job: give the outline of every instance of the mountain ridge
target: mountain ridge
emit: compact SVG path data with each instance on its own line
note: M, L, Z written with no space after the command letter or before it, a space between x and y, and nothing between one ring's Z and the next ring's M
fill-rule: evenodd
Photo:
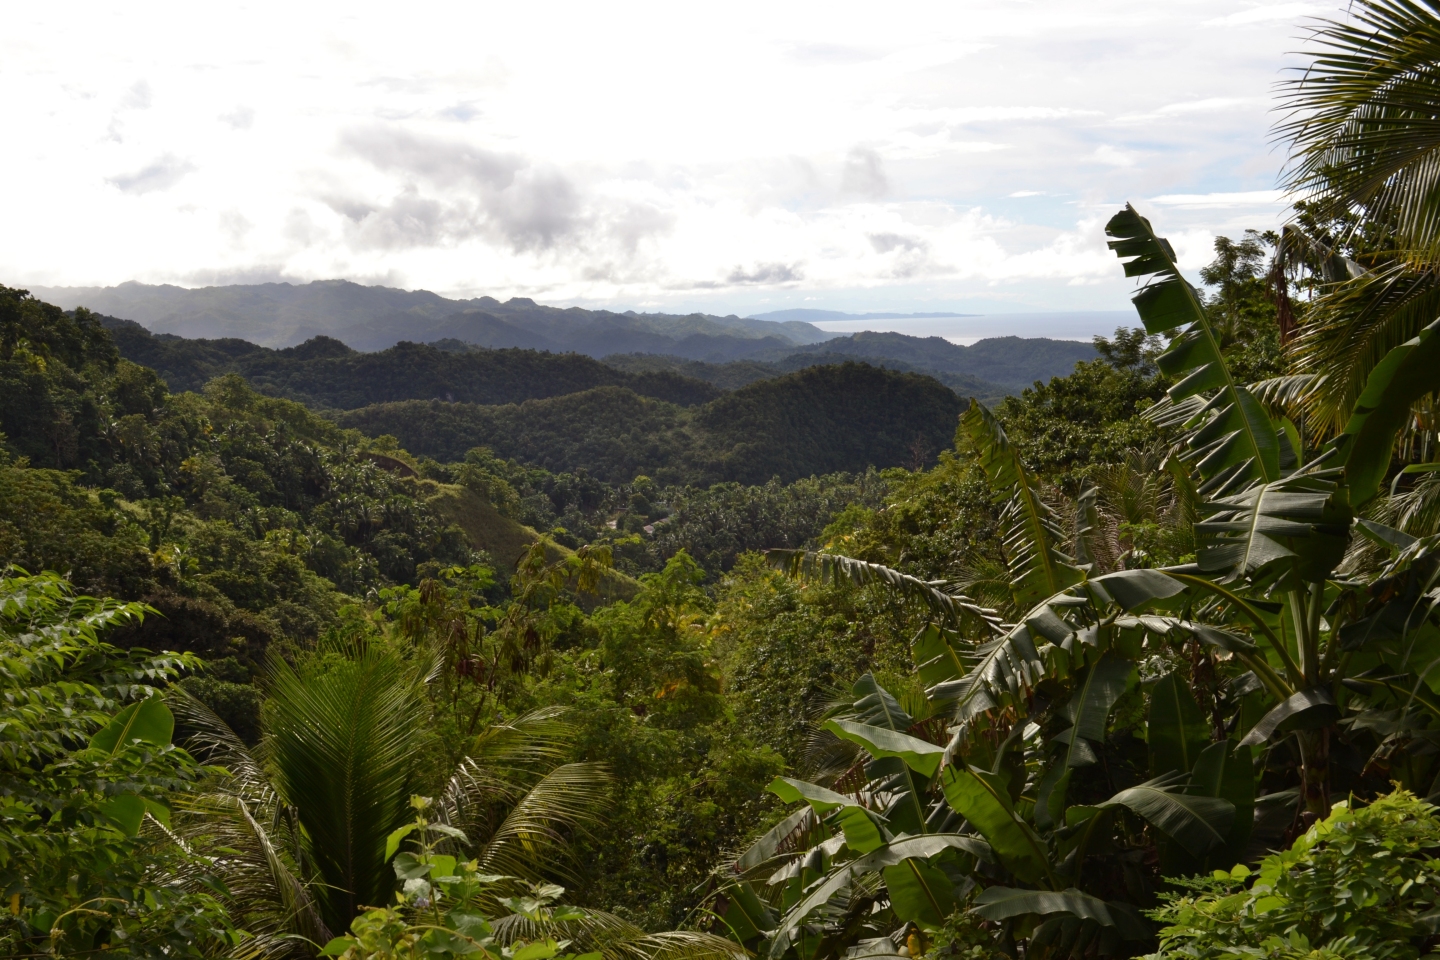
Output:
M363 285L339 279L306 283L240 284L195 288L127 282L113 287L31 287L33 295L68 310L83 306L100 313L136 321L153 333L169 333L192 339L238 338L271 348L291 347L317 336L330 336L360 350L380 350L403 340L424 342L454 337L490 347L524 347L595 354L597 350L616 353L616 344L630 351L671 347L693 336L708 337L688 349L707 354L696 359L729 359L772 347L820 342L833 336L801 321L777 322L700 314L653 314L545 306L519 296L503 302L487 296L462 300L449 299L429 291ZM771 339L773 344L746 343Z

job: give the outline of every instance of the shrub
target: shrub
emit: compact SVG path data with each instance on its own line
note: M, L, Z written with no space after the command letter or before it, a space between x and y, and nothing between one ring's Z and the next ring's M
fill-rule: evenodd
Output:
M1359 809L1338 803L1328 818L1317 823L1288 850L1266 857L1255 872L1242 865L1208 878L1183 882L1194 894L1176 897L1151 915L1168 925L1160 932L1160 951L1152 957L1239 960L1342 957L1348 960L1404 960L1421 957L1440 940L1440 818L1435 807L1401 789Z

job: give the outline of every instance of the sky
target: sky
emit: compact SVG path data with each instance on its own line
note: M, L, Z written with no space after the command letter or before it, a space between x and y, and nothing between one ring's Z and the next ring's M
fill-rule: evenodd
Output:
M458 296L531 297L543 303L669 312L752 313L799 307L855 311L1021 313L1126 309L1132 287L1104 246L1103 223L1128 200L1150 218L1192 272L1207 261L1215 235L1277 227L1286 209L1278 184L1286 153L1272 138L1276 84L1298 63L1308 17L1342 17L1341 3L1234 0L948 0L938 3L293 3L22 4L10 7L0 42L0 98L7 116L5 229L0 231L0 284L90 286L136 281L187 286L339 278Z

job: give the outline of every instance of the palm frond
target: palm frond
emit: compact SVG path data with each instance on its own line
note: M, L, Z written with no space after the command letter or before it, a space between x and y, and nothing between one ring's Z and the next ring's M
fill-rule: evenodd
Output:
M1329 288L1315 301L1290 350L1296 374L1315 378L1301 394L1310 427L1319 438L1332 435L1343 429L1374 368L1395 348L1413 338L1440 314L1440 270L1413 271L1396 264L1350 282Z
M882 585L909 602L922 606L938 619L950 624L975 627L990 633L997 631L999 619L994 610L977 604L968 597L945 591L946 581L924 581L886 566L837 555L801 550L773 549L766 552L767 563L793 578L829 582L836 585L848 582L856 586Z
M744 948L733 941L702 932L681 930L650 934L625 919L604 911L586 910L586 916L575 920L542 922L518 915L502 917L493 924L497 942L507 946L520 941L531 942L545 938L568 939L576 952L599 952L604 960L739 960L747 955Z
M277 838L263 821L271 818L257 813L244 799L221 792L189 796L176 804L180 833L205 850L224 851L212 855L212 866L226 887L226 899L237 925L270 944L264 951L272 956L313 955L313 948L305 949L306 942L324 945L333 935L293 855L296 837Z
M1004 504L1000 519L1004 535L1003 545L1010 574L1014 606L1021 610L1083 579L1085 573L1058 547L1065 539L1051 509L1041 496L1039 481L1026 467L998 421L982 404L974 400L961 417L959 429L980 461L996 500Z
M1440 253L1440 111L1440 6L1431 0L1361 0L1351 5L1348 21L1323 21L1312 34L1311 64L1286 85L1288 118L1277 127L1278 135L1292 144L1286 184L1334 217L1362 207L1370 217L1393 224L1405 260L1413 266L1435 264Z
M276 788L285 803L294 809L304 832L309 853L326 884L320 895L328 926L344 930L359 905L386 903L396 880L383 856L386 836L412 818L408 799L419 790L418 765L427 739L426 706L416 666L376 643L342 661L323 660L311 666L317 675L303 675L279 658L273 661L266 681L270 699L264 743Z
M481 872L538 880L548 872L564 876L568 873L566 842L570 833L599 822L602 810L609 800L610 777L603 765L594 763L571 763L559 767L549 773L516 802L476 854ZM484 798L477 800L466 793L464 785L454 781L441 802L452 822L463 829Z
M185 745L190 752L207 763L224 767L228 774L226 792L246 798L252 806L272 807L276 799L275 792L262 762L228 725L205 704L179 685L169 687L165 694L166 700L182 729L186 732Z

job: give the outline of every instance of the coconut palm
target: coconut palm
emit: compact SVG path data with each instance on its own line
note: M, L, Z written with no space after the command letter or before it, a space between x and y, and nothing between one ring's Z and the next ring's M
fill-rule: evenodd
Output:
M1357 0L1345 21L1322 21L1312 36L1311 63L1286 85L1288 117L1276 131L1291 144L1287 186L1306 199L1280 245L1281 265L1306 267L1318 293L1291 347L1295 375L1285 385L1289 399L1303 399L1312 426L1324 437L1340 432L1374 368L1389 351L1414 337L1440 313L1440 77L1440 5L1430 0Z
M566 835L593 822L606 793L607 775L598 764L562 763L565 727L554 707L487 727L467 745L461 763L437 777L425 685L435 677L433 660L408 657L383 643L372 642L344 650L331 650L295 666L277 658L267 670L263 736L252 750L202 704L180 692L171 697L176 713L193 732L191 746L225 769L210 791L186 803L183 832L216 851L216 866L228 889L235 918L270 955L302 953L344 931L361 907L391 903L397 880L386 853L387 837L411 819L410 797L419 794L436 795L440 821L465 835L464 852L478 861L482 873L512 877L520 883L566 875Z

